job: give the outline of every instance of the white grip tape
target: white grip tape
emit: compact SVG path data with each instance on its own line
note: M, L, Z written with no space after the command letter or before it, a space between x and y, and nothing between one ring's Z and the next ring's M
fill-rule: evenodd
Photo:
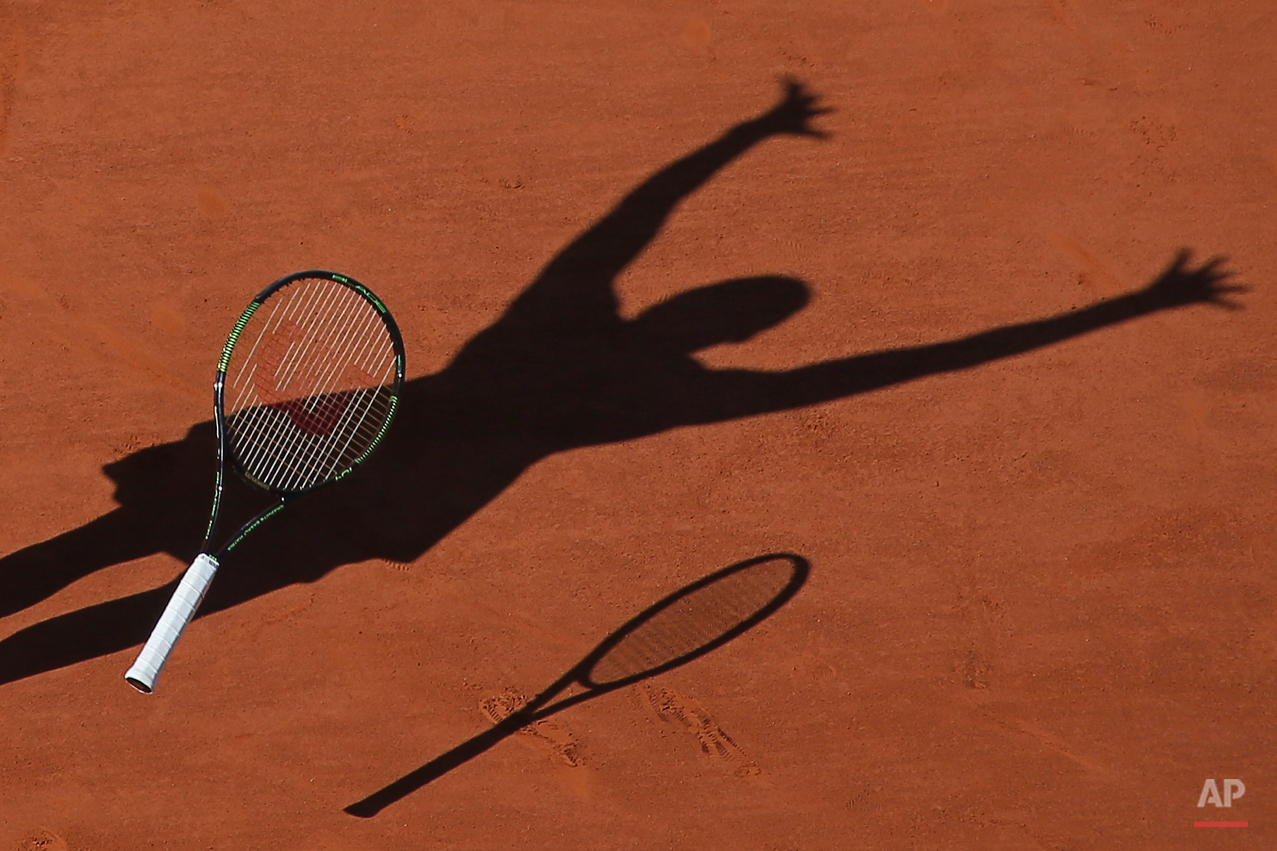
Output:
M206 554L200 554L184 575L150 636L133 665L125 674L125 678L135 689L148 694L152 692L157 679L176 643L202 601L218 567L217 560Z

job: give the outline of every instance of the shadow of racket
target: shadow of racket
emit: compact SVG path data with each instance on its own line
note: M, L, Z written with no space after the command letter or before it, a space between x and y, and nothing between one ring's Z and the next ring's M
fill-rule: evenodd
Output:
M793 554L769 554L743 561L708 575L662 599L620 627L553 684L496 725L345 809L348 814L368 818L499 743L524 727L584 701L681 666L729 642L772 614L794 596L807 579L809 562ZM552 704L551 700L575 685L583 689Z

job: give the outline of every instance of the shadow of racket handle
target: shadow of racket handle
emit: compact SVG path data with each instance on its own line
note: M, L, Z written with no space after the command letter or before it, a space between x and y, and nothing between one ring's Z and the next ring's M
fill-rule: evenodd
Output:
M157 679L182 633L202 601L218 567L217 559L201 553L187 570L134 664L125 674L125 681L144 694L152 693Z

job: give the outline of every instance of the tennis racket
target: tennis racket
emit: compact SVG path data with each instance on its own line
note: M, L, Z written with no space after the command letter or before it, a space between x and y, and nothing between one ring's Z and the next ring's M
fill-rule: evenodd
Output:
M258 526L298 496L345 477L372 453L392 422L404 376L404 347L396 324L384 304L365 286L341 274L316 270L293 274L278 280L253 299L231 330L220 359L214 386L215 425L218 442L218 463L211 514L201 552L185 573L139 656L125 675L127 683L149 695L175 645L203 599L221 560ZM212 549L228 464L253 486L276 497L272 504L245 524L217 550Z
M527 726L576 704L681 666L723 645L764 620L792 598L806 581L810 566L802 556L780 553L756 557L721 569L665 597L624 624L558 680L498 724L345 809L348 814L368 818ZM552 704L552 700L569 691L575 691Z

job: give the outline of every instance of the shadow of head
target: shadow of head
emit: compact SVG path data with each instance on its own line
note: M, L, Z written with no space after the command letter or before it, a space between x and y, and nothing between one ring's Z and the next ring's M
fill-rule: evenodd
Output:
M780 323L804 307L810 299L809 287L799 279L781 276L761 276L728 280L680 293L642 312L634 321L634 327L641 334L659 343L661 347L686 352L692 352L727 343L740 343Z

